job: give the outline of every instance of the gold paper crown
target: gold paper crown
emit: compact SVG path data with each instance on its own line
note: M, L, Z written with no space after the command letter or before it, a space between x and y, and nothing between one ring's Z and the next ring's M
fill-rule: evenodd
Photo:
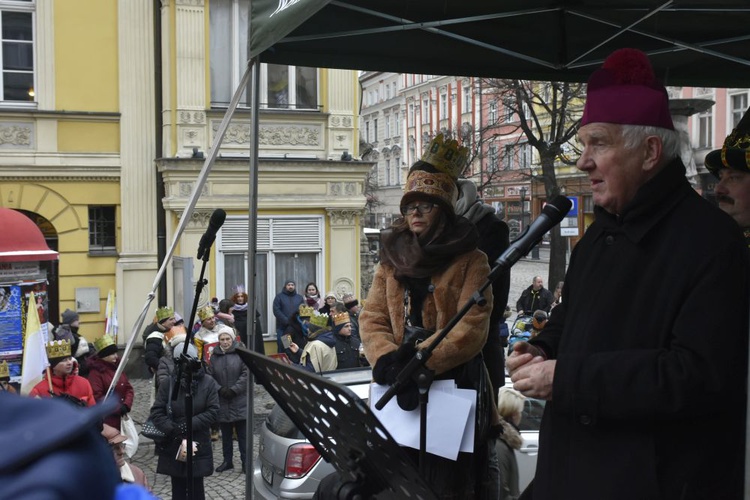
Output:
M310 323L320 327L325 328L329 323L329 315L324 313L325 314L316 314L312 315L310 319Z
M162 321L166 319L170 318L174 316L174 312L173 308L165 306L158 309L156 312L157 321L161 322Z
M309 306L308 306L303 303L304 304L300 304L299 309L298 315L301 317L311 317L314 315L315 311L313 307Z
M52 341L44 345L46 349L48 359L52 359L70 357L71 355L71 342L68 340L61 340L57 341Z
M350 322L351 321L350 316L348 312L342 312L334 315L333 316L333 320L334 326L339 326Z
M11 377L10 376L9 366L7 362L6 361L2 361L1 363L0 361L0 379L7 378Z
M198 313L199 320L202 322L215 316L213 309L210 305L206 305L199 310Z
M115 345L114 338L110 335L106 334L98 339L94 340L94 346L96 351L99 352L106 347L111 345Z
M429 144L421 159L423 161L430 164L440 171L451 176L451 177L456 180L465 167L469 152L468 148L459 145L458 141L452 140L445 142L442 132L436 136Z
M440 173L432 173L421 170L415 170L409 174L404 189L404 196L402 197L401 204L403 206L415 199L419 198L419 194L428 195L438 198L446 203L449 207L454 207L458 196L458 191L455 182L448 174Z

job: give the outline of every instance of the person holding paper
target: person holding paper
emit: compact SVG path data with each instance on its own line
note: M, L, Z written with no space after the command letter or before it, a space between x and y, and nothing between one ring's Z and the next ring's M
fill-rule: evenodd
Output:
M483 284L490 271L486 255L477 249L478 233L473 224L455 214L457 194L456 180L465 163L467 150L454 141L445 141L441 133L431 142L421 160L413 165L408 176L400 206L403 217L382 233L381 260L360 319L360 333L367 359L373 367L373 379L379 384L390 385L416 352L432 344L437 334ZM486 340L493 299L490 288L483 293L488 302L483 306L474 305L436 348L426 366L436 374L436 379L453 380L459 388L477 390L476 430L473 453L460 453L456 461L428 454L426 480L441 498L476 498L487 486L487 439L493 405L490 386L480 353ZM402 409L409 411L418 407L418 392L415 382L409 382L395 398ZM417 463L418 451L405 447Z

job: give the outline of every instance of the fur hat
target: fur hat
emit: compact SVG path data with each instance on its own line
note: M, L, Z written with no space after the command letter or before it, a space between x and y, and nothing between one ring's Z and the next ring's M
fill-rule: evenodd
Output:
M338 299L335 292L334 291L330 291L328 292L327 292L324 298L325 299L329 298L327 297L332 297L338 300Z
M61 323L69 325L78 320L79 320L79 315L75 312L69 309L66 309L62 314L61 319L62 319Z
M596 70L588 80L587 95L580 126L582 127L590 123L610 123L614 124L652 126L672 130L674 127L669 109L669 98L665 87L656 79L650 62L646 54L637 49L622 48L609 55L600 69Z
M97 352L97 356L101 359L117 352L118 350L116 343L114 339L111 335L106 334L98 339L94 340L94 346Z
M719 177L719 171L724 168L750 173L750 109L748 109L745 114L729 136L727 136L721 149L712 151L705 157L704 163L706 167L714 176Z
M156 314L157 320L160 324L164 321L174 317L174 311L172 307L165 306L157 309Z
M351 293L347 293L342 297L342 301L346 308L349 309L359 304L359 303L355 296Z

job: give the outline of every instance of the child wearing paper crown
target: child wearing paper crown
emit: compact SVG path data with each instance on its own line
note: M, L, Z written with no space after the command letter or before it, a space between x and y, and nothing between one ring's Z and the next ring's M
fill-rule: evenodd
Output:
M10 372L8 362L3 360L0 364L0 393L5 392L11 394L16 394L17 392L14 387L10 383Z
M88 379L97 402L103 401L119 365L118 349L114 339L111 335L105 335L93 342L97 353L89 359L89 372ZM106 417L105 423L120 430L121 417L129 413L133 405L134 395L134 389L124 372L120 376L110 397L118 400L119 406L115 412Z
M42 398L59 397L83 406L92 406L96 403L91 386L87 379L73 373L74 363L71 353L71 341L65 340L61 341L51 341L45 345L48 359L50 366L48 372L44 374L44 379L40 382L30 391L29 396Z

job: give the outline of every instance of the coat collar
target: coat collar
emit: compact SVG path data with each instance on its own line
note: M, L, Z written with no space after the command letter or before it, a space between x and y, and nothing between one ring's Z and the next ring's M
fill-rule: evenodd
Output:
M641 187L634 198L626 207L621 215L612 214L600 207L595 207L596 222L587 231L595 239L600 237L607 233L622 233L634 243L639 243L692 189L685 176L685 167L680 159L676 158L665 166L656 176Z

